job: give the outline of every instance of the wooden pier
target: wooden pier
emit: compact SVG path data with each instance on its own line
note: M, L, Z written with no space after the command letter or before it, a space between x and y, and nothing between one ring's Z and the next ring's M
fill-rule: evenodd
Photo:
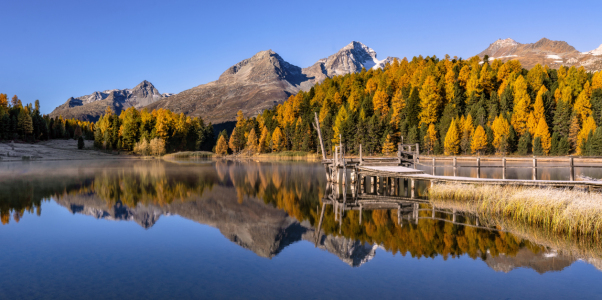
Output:
M597 165L575 165L574 157L554 159L554 161L561 161L567 163L562 165L545 166L539 165L538 160L546 162L551 160L534 157L530 158L514 158L510 159L505 157L494 159L471 158L475 164L464 166L458 165L458 157L440 158L430 157L430 164L420 163L420 157L419 144L398 144L398 149L394 156L364 158L361 143L359 147L359 158L346 158L345 147L340 138L340 144L334 147L331 159L327 158L322 137L317 114L315 114L315 125L319 137L327 179L330 182L348 185L357 181L364 182L368 177L373 181L380 177L386 177L403 178L409 180L413 187L416 180L427 181L432 185L439 182L473 184L484 184L545 187L578 188L593 190L602 189L602 181L587 180L583 181L575 181L575 168L602 167L602 161ZM542 168L564 168L569 170L569 180L538 180L538 170ZM507 179L507 170L515 168L531 169L532 174L531 179ZM453 171L453 176L436 176L437 161L451 160ZM481 168L502 168L502 179L488 178L481 178ZM476 178L456 176L458 168L477 168ZM526 166L508 166L508 160L524 162ZM420 165L432 168L432 175L416 168ZM489 162L494 160L500 163L495 165L482 165L482 160Z

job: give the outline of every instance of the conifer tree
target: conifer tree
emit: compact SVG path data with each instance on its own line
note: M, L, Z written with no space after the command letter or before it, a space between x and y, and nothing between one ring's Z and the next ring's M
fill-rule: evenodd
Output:
M461 146L462 151L466 154L471 148L472 141L473 137L474 127L472 119L472 116L469 114L466 118L462 120L462 137L460 146Z
M440 105L440 97L437 91L436 81L433 76L428 76L423 84L419 94L420 96L420 106L422 110L419 115L420 119L420 124L426 124L427 126L436 122L438 118L439 109Z
M267 128L267 126L263 126L263 127L260 138L259 137L258 148L259 153L266 153L269 148L269 143L268 138L269 132Z
M541 156L545 154L544 150L542 146L542 142L540 137L535 137L533 141L533 154L539 156Z
M507 152L509 133L510 135L510 125L506 119L501 115L496 117L491 127L493 131L494 137L493 141L493 145L497 152L502 154L506 154Z
M519 155L524 155L522 156L529 154L532 149L532 142L530 133L526 132L520 138L518 143L518 147L517 151Z
M576 154L579 155L584 151L584 145L587 141L589 137L590 133L591 133L595 131L597 127L593 118L590 116L584 121L583 126L578 135L577 140Z
M534 138L539 139L540 146L542 147L542 151L547 155L550 153L551 143L551 139L548 126L545 120L545 118L540 118L539 123L536 130L535 131ZM539 155L543 155L541 154L536 154ZM535 143L534 146L535 148Z
M571 151L576 150L579 143L579 134L581 131L581 125L580 125L578 117L574 114L571 119L570 127L569 132L568 139L570 143L570 147Z
M481 125L479 125L475 130L472 139L471 145L471 149L473 154L481 154L487 147L487 136L485 132L485 131Z
M574 111L577 115L582 123L584 121L592 114L592 106L590 101L591 95L591 91L590 87L589 82L586 82L584 89L580 93L575 101L574 106Z
M228 146L226 142L226 139L224 135L220 135L216 147L216 153L219 155L227 155L227 152Z
M279 127L278 128L277 126L272 135L271 146L273 152L276 152L284 150L283 147L283 136L281 131Z
M379 88L374 95L373 100L373 109L376 111L380 111L381 115L381 117L385 117L388 113L389 109L388 100L388 96L386 92L380 89Z
M437 132L434 124L430 124L428 127L426 134L424 137L424 144L426 148L428 155L430 155L432 151L434 151L437 141Z
M237 153L239 150L239 146L240 142L238 139L237 129L236 126L233 130L228 143L229 147L232 151L233 153Z
M527 121L530 111L530 107L531 105L529 96L527 90L527 84L522 76L519 76L514 84L514 106L512 118L511 122L516 132L520 135L524 134L527 130Z
M257 138L254 127L250 132L247 139L247 143L245 148L248 152L250 154L254 154L258 152L258 145Z
M383 154L387 154L394 153L395 151L395 146L393 142L390 134L387 134L385 142L383 143L382 152Z
M446 135L445 138L444 146L446 155L455 155L459 153L460 147L460 135L457 124L455 119L452 119L452 121L450 125Z

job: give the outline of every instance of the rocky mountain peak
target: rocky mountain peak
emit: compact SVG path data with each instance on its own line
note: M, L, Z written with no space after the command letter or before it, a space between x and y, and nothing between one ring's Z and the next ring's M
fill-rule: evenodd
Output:
M593 50L586 52L581 53L583 54L588 54L596 56L601 56L602 54L602 45L599 46L599 47Z

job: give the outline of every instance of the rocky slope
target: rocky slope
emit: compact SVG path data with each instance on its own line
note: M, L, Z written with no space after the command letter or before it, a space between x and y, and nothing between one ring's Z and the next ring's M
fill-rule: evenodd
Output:
M543 38L535 43L522 44L512 39L500 39L491 44L488 48L478 54L481 58L488 54L490 60L498 58L505 62L512 59L516 59L520 61L523 67L530 68L538 64L547 65L553 68L557 68L561 66L582 66L591 71L602 70L602 46L598 49L587 52L580 52L566 42L562 41L553 41L546 38Z
M158 101L147 106L150 109L164 108L177 112L200 117L215 124L235 120L236 112L241 109L246 116L254 116L266 109L283 102L291 95L296 93L300 90L308 90L315 84L320 82L329 77L357 72L365 68L378 68L394 59L390 58L380 61L376 57L376 52L370 48L359 42L352 42L333 55L320 60L310 67L302 69L285 61L276 53L270 50L257 53L252 57L242 61L229 68L215 81L195 87L163 100Z
M108 90L101 92L95 92L91 94L74 98L74 97L69 98L66 102L55 109L50 115L51 117L62 116L65 118L74 118L89 121L96 121L105 110L107 106L110 106L114 112L119 113L123 110L132 107L140 108L162 99L169 97L171 94L160 94L158 90L149 82L145 80L132 89L118 89Z

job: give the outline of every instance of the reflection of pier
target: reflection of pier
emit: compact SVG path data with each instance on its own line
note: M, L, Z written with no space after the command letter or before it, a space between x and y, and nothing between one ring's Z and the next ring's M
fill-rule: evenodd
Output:
M346 211L359 211L359 224L362 225L363 211L382 210L397 210L397 223L403 227L404 222L416 224L422 219L442 221L458 225L488 230L498 230L494 228L485 227L481 225L478 217L472 214L451 209L444 209L436 207L427 200L417 194L414 181L406 178L375 176L364 176L354 182L349 186L341 184L328 183L322 202L316 238L318 238L327 205L332 207L335 219L339 224L339 230L341 230L344 216Z

